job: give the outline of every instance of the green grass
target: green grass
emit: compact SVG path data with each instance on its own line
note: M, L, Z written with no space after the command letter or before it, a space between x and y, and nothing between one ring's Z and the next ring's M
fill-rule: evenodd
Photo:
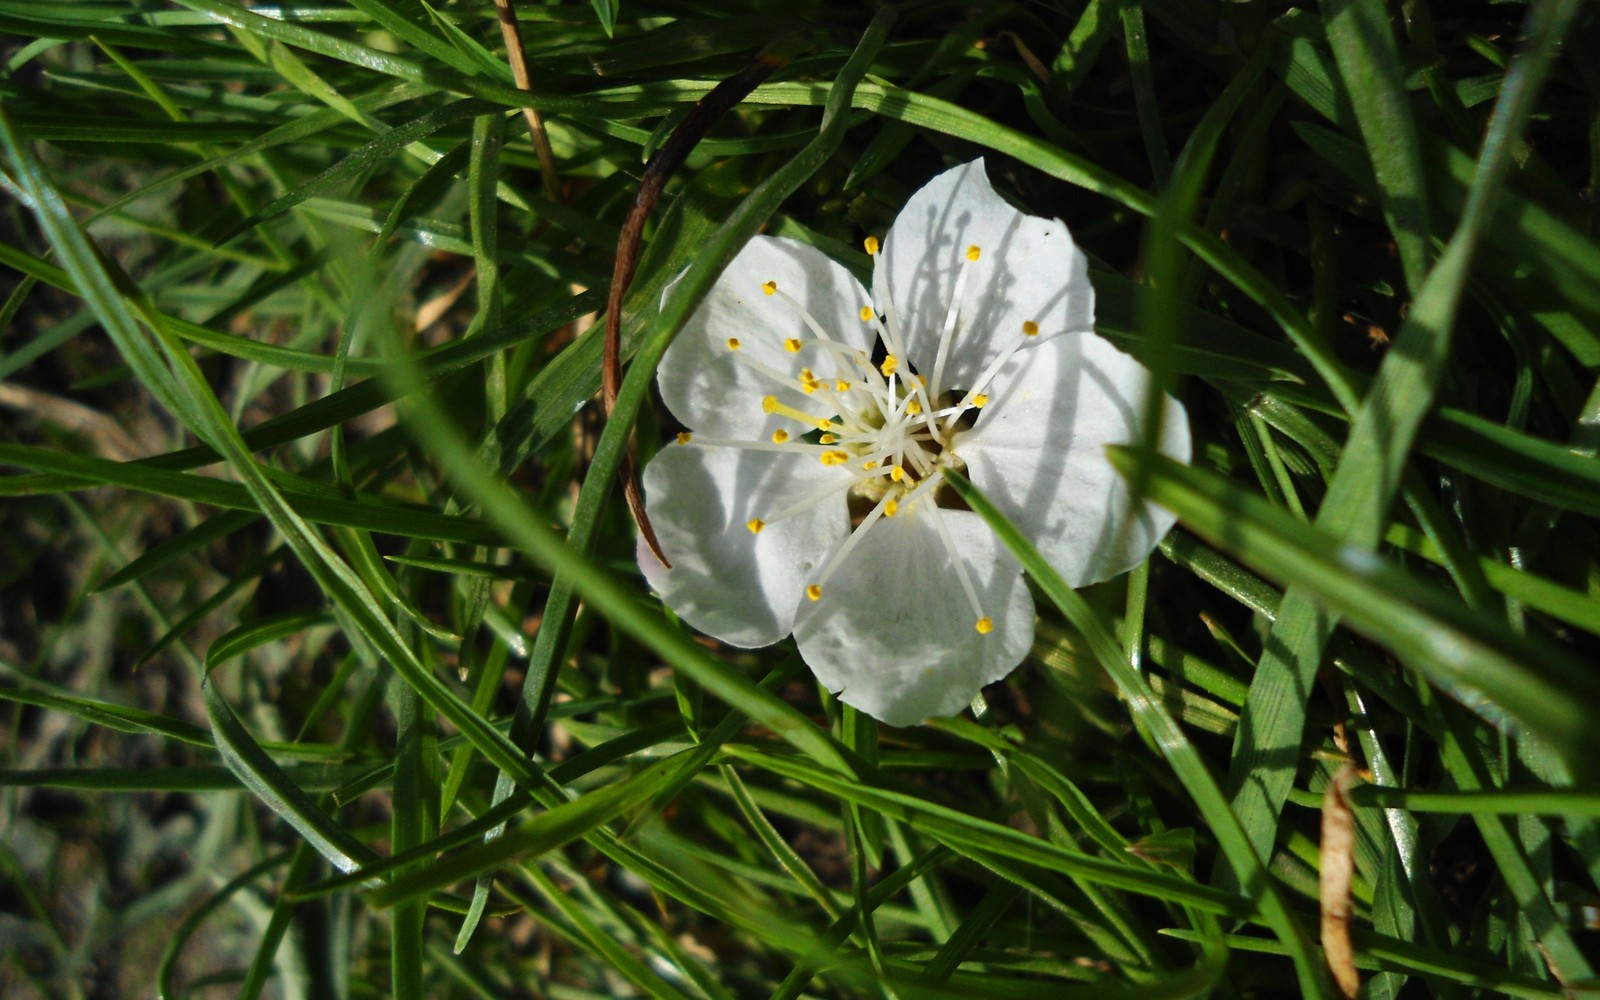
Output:
M0 0L0 819L0 994L22 997L968 997L1336 995L1318 939L1322 793L1344 761L1356 763L1352 945L1367 997L1551 996L1600 991L1592 908L1600 882L1600 220L1599 14L1572 1L1459 3L1332 0L1291 9L1258 0L1064 0L1060 4L574 3L515 8L563 189L547 195L491 4L375 0L249 8L229 1ZM1150 562L1122 579L1072 592L964 481L955 485L1019 555L1041 611L1033 655L963 717L908 729L883 728L819 691L789 642L753 653L708 645L659 606L633 564L634 532L614 481L631 438L644 460L673 426L653 396L655 363L722 267L754 232L795 236L865 271L859 248L933 173L982 154L997 188L1032 213L1064 218L1091 258L1100 332L1141 359L1189 408L1197 455L1186 469L1137 444L1111 456L1130 481L1182 518ZM646 161L700 98L770 45L788 60L694 148L655 209L620 321L627 368L612 420L597 415L604 308L617 238Z

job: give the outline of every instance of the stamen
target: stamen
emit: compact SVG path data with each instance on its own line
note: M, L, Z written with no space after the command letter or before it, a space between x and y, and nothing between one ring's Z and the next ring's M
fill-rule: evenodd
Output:
M762 410L769 414L779 414L815 427L821 430L843 429L830 420L808 413L787 405L779 401L776 396L768 395L762 399Z
M1024 335L1031 337L1036 336L1039 332L1039 325L1035 322L1030 320L1024 322L1022 327Z
M777 444L782 444L788 441L790 436L788 431L780 428L774 431L772 435L772 441Z
M1024 338L1013 342L1009 347L998 355L981 374L972 387L968 389L965 395L958 405L958 410L971 406L982 406L975 401L981 397L987 402L988 398L982 391L1019 349L1029 344L1029 340ZM953 428L956 417L951 417L944 427L944 433L948 434Z
M740 349L741 343L739 339L734 337L729 337L726 342L728 349L732 351L736 351Z
M813 584L807 587L805 592L807 597L814 602L818 601L822 595L821 585Z
M880 328L880 333L889 352L903 355L898 319L889 288L890 284L887 273L886 254L876 253L872 255L873 261L873 289L884 318Z
M979 629L980 633L988 634L980 625L986 619L969 576L952 537L937 506L929 505L928 512L956 570L961 585L980 624Z
M819 439L819 444L827 445L837 443L839 439L837 435L831 434L822 434Z
M753 518L746 523L747 529L753 534L759 534L766 525L760 518Z
M846 464L850 457L849 453L841 450L829 450L822 453L819 457L821 464L828 466L836 466Z
M861 319L865 322L871 322L876 320L877 316L871 306L867 305L863 305L860 310L859 314Z
M820 575L817 582L808 588L808 596L814 587L820 597L820 588L826 584L833 573L853 548L857 545L867 532L884 513L887 506L894 501L886 495L864 518L834 553Z
M787 338L784 342L785 349L790 353L797 353L801 350L802 344L800 340L796 338Z
M777 291L777 285L775 281L769 280L762 284L763 293L767 296L773 296Z
M676 436L677 443L680 445L688 445L692 439L692 433L687 431L681 431Z
M985 394L979 393L971 397L971 402L973 407L977 408L981 408L985 406L990 398Z
M988 616L983 616L978 619L975 626L976 631L982 635L987 635L992 631L993 627L992 619Z
M899 505L897 501L891 500L885 505L884 516L889 517L893 517L898 513Z
M943 390L943 373L958 319L961 300L970 269L965 264L978 261L981 253L979 246L971 245L967 249L953 285L932 373L932 394L936 399Z
M893 375L899 367L899 359L893 354L888 354L878 368L885 377Z
M869 235L864 240L864 248L866 253L870 256L876 256L880 249L880 241L874 236Z
M696 434L692 442L695 447L719 447L732 448L750 451L781 452L819 455L829 450L825 447L803 441L751 440L712 437ZM683 438L689 436L685 433L679 436L679 443L685 445L691 443Z

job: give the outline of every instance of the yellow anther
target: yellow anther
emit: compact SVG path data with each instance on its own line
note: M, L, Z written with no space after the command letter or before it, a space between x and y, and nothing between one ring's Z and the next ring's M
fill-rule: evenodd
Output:
M1030 320L1023 323L1023 331L1026 336L1036 336L1039 331L1039 325L1035 322Z
M904 478L905 474L903 467L897 465L890 470L889 476L892 481L899 482Z
M774 443L781 444L787 442L790 436L786 430L780 428L774 431L771 438Z
M806 380L801 382L800 387L803 392L808 395L814 393L817 389L821 387L821 383L814 380Z
M729 350L738 350L741 346L741 341L737 338L731 337L727 339L726 343Z
M778 411L782 405L774 395L766 395L762 401L763 411L770 414Z
M824 445L833 444L838 441L838 437L833 434L822 434L819 439L819 443Z
M981 252L977 245L970 245L966 250L965 255L967 260L971 262L975 262L979 260Z
M803 368L800 373L800 379L803 381L808 381L813 382L818 381L814 372L808 368Z
M859 315L862 321L867 322L873 321L877 316L871 306L863 305L859 311Z
M993 629L993 624L992 619L988 616L983 616L978 619L975 625L976 631L981 634L986 635L990 633Z
M918 400L912 399L907 403L906 412L911 415L920 415L924 409Z
M876 461L867 461L863 463L862 468L869 471L877 468L880 463Z
M864 248L866 253L870 256L876 255L879 251L881 247L880 241L876 237L868 235L864 240Z
M838 379L835 384L835 392L844 393L849 390L851 383L844 379Z
M840 450L830 450L822 453L819 457L820 462L826 466L835 466L844 464L848 461L850 456L847 452Z
M805 593L808 598L814 602L819 600L822 595L822 591L819 585L813 584L807 586Z
M889 517L893 517L898 513L899 506L897 501L891 500L886 503L884 510L884 516Z
M977 408L981 408L985 406L989 400L989 397L985 394L976 394L972 399L972 405Z
M687 431L681 431L676 436L677 443L681 445L687 445L692 439L692 433Z
M899 360L893 355L887 355L879 367L882 374L886 377L892 375L897 369L899 365Z
M785 349L790 353L798 353L801 349L802 345L800 340L796 338L787 338L784 342Z
M762 284L762 290L766 296L771 296L775 294L777 290L777 285L775 281L769 280Z
M758 518L753 518L746 523L747 529L753 534L759 534L765 526L765 522Z

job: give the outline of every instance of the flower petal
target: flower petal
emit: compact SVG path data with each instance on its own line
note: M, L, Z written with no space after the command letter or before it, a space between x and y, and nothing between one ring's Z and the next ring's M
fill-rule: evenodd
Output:
M1104 446L1138 441L1137 423L1151 376L1141 364L1099 336L1085 333L1058 338L1017 352L994 379L990 402L972 430L958 436L953 446L966 463L970 478L1032 541L1071 587L1079 587L1120 575L1143 561L1174 523L1176 517L1147 501L1132 509L1127 485L1105 458ZM1184 463L1190 459L1189 426L1183 406L1168 395L1159 451Z
M651 460L643 475L648 513L672 569L664 568L641 540L637 552L640 567L665 604L692 626L720 640L740 647L759 647L778 641L790 632L808 577L849 528L845 489L850 475L806 459L804 455L697 446L668 445ZM831 482L841 482L840 492L808 510L752 532L747 526L750 519L768 516L795 499Z
M1016 561L975 513L960 511L939 511L994 629L985 635L975 630L976 618L957 575L951 557L930 516L921 505L875 523L823 588L820 600L802 605L794 630L800 653L820 682L845 702L892 726L914 725L930 717L954 715L966 707L983 686L1005 677L1019 664L1031 645L1034 629L1033 605Z
M980 159L938 175L910 198L886 237L884 250L886 278L907 353L922 375L931 379L948 311L954 302L959 311L938 391L970 388L989 363L1023 337L1025 322L1039 341L1067 333L1093 330L1094 294L1087 273L1087 258L1078 248L1063 222L1020 213L994 193ZM978 260L968 260L969 247L978 247Z
M761 400L771 393L790 406L803 406L809 398L800 390L800 372L809 367L822 378L855 377L832 351L809 344L796 353L785 349L786 340L813 341L816 337L801 315L806 310L830 339L870 353L875 341L874 327L859 314L871 298L850 272L812 247L794 240L756 236L735 257L665 354L657 375L662 398L675 416L694 430L718 436L762 437L782 420L764 413ZM740 363L735 353L784 375L784 383ZM676 287L675 282L662 293L664 303ZM762 287L770 281L777 289L769 296Z

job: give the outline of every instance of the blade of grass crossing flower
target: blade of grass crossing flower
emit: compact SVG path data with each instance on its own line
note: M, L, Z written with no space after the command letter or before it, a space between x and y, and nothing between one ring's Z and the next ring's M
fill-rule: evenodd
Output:
M838 100L830 101L818 137L756 188L707 241L696 248L696 260L682 276L676 294L657 319L648 342L639 352L624 379L613 410L591 460L563 552L572 552L587 570L581 558L591 550L612 480L621 464L636 416L645 399L661 355L728 260L793 191L820 168L843 138L851 94L885 39L893 17L891 8L882 7L837 80ZM530 746L538 734L555 684L555 666L570 634L577 590L571 574L558 571L546 603L542 628L538 631L511 735L518 745ZM798 714L789 709L784 725L801 748L848 766L808 723L798 726ZM468 476L469 493L485 487L481 468L459 469L455 474ZM503 509L512 522L526 521L527 510L519 504ZM631 600L617 605L633 617L642 612ZM656 303L635 297L636 307L648 310ZM502 797L507 788L504 778L497 783L496 798ZM594 337L578 342L597 351ZM771 716L772 712L746 710L753 717ZM464 941L471 928L466 926L458 942ZM697 651L696 661L712 662ZM674 646L682 639L673 633Z
M1491 196L1510 165L1509 152L1532 108L1532 98L1555 50L1557 35L1547 35L1514 65L1491 124L1469 208L1433 270L1418 289L1410 313L1353 420L1348 438L1315 524L1362 552L1376 549L1412 447L1447 365L1455 318L1483 223L1487 222ZM1234 808L1260 854L1271 853L1280 813L1296 773L1311 686L1338 618L1311 596L1309 583L1289 586L1251 684L1230 763L1228 784ZM1390 166L1407 179L1419 171L1398 160ZM1407 197L1414 180L1406 179L1394 195Z
M1117 640L1084 601L1058 575L994 505L962 476L947 472L948 481L965 502L992 527L1038 585L1088 643L1092 654L1120 690L1131 712L1158 749L1163 754L1206 819L1228 862L1241 874L1241 884L1248 886L1265 920L1293 959L1302 995L1319 997L1330 995L1321 960L1295 915L1291 912L1237 816L1233 813L1200 755L1166 709L1162 700L1124 659Z

